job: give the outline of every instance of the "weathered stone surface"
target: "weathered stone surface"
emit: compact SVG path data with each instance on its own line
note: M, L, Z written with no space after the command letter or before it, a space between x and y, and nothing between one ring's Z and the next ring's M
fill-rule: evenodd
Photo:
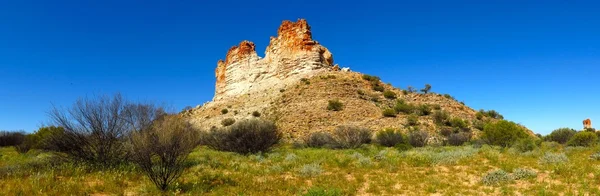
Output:
M590 119L586 119L583 121L584 129L592 128L591 120Z
M300 19L296 22L284 21L279 28L277 37L271 37L270 42L265 52L265 58L260 58L256 53L254 43L247 41L243 41L237 46L233 46L227 53L225 60L219 60L215 71L216 77L216 86L215 95L212 101L218 101L269 88L276 88L284 85L299 78L317 74L321 71L329 69L333 66L333 57L331 53L328 49L322 46L316 41L312 39L310 28L305 19Z

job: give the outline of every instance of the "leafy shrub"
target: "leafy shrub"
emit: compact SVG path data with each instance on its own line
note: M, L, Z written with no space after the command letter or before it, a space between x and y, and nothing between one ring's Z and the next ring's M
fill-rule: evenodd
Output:
M159 189L164 190L181 175L185 167L185 162L188 156L197 144L198 139L197 131L193 129L191 125L183 118L176 116L168 116L154 122L151 126L144 130L133 133L131 139L131 152L130 156L133 162L141 168L141 169Z
M395 107L394 105L394 109L397 113L401 113L408 114L413 113L415 111L415 107L411 104L408 104L406 103L402 100L398 100L396 103Z
M517 125L516 123L503 120L496 122L487 124L484 128L482 138L488 141L490 144L505 147L512 145L516 140L523 138L529 137L525 129Z
M384 92L385 88L382 86L378 84L372 84L372 89L375 91Z
M326 132L314 132L309 135L305 141L306 145L310 147L316 148L327 147L332 148L336 146L336 142L332 135L330 133Z
M377 82L377 84L380 80L380 78L376 76L373 76L365 74L361 77L365 80L372 82Z
M513 178L516 180L525 179L534 178L537 176L537 172L531 169L523 168L518 168L513 171Z
M225 108L221 110L221 114L226 114L230 111L229 110Z
M424 92L422 93L427 94L431 89L431 85L430 84L426 84L424 88L419 91Z
M449 123L450 115L445 111L436 111L435 113L434 111L433 117L434 123L438 125L443 125L447 123Z
M426 145L427 144L427 140L429 137L429 136L428 132L424 131L414 131L410 132L408 137L409 141L410 144L415 147L422 147Z
M453 133L448 136L448 144L455 146L458 146L462 145L470 140L472 134L464 132L459 132L461 133Z
M383 146L390 147L396 146L398 144L403 143L405 142L404 137L401 132L394 129L389 128L381 131L376 134L376 142Z
M512 181L512 179L510 175L506 172L503 170L498 170L487 173L484 177L483 175L481 182L485 185L487 185L489 186L502 184L507 182Z
M50 113L50 118L57 126L65 128L63 134L53 134L49 139L49 148L55 151L64 153L70 158L74 160L95 164L102 167L114 165L127 161L128 156L125 144L132 131L138 131L143 130L151 126L152 122L165 116L164 110L151 104L138 104L130 103L122 99L121 95L117 94L111 97L103 96L95 98L78 99L71 109L62 110L55 107Z
M390 99L396 99L397 95L396 97L396 93L394 93L394 92L390 90L385 90L383 94L385 98Z
M236 122L235 119L231 118L226 118L228 119L224 119L221 121L221 125L225 126L229 126L234 124Z
M539 163L542 164L560 164L567 163L569 160L565 153L555 153L547 152L539 159Z
M512 148L513 148L520 152L525 152L532 151L538 148L538 147L535 140L531 137L526 137L528 138L522 138L516 141L512 146Z
M472 122L474 128L479 130L483 130L485 126L485 123L483 121L479 120L474 120L473 123Z
M591 132L583 131L584 132L579 132L573 135L569 141L568 140L567 145L572 146L590 146L595 145L598 141L598 137L595 133Z
M418 116L413 114L412 114L408 116L407 119L407 125L411 126L415 126L419 124L418 121Z
M459 118L452 118L449 122L450 126L463 130L468 130L468 124L466 120L463 120Z
M482 120L484 116L485 117L488 117L496 119L500 119L501 120L505 118L501 115L501 114L494 110L490 110L486 111L482 109L480 109L477 113L476 115L477 119Z
M53 137L58 134L63 134L65 130L61 127L51 126L47 126L49 127L44 127L40 128L34 133L26 135L24 140L21 144L16 146L17 150L22 153L26 153L31 149L35 149L50 150L49 142L51 137Z
M431 114L432 112L432 110L430 106L431 105L423 104L419 106L418 105L417 111L418 109L418 113L422 116L425 116Z
M322 173L322 169L321 169L320 165L316 164L312 163L314 164L309 164L303 165L299 172L301 174L299 175L310 177L316 176Z
M333 136L336 142L335 148L340 148L344 149L353 148L358 148L363 144L367 144L371 142L372 132L371 130L364 128L357 127L351 126L339 126L333 131Z
M257 111L254 111L252 114L252 116L256 117L260 117L261 115L261 113Z
M382 112L382 115L385 117L396 117L397 114L395 110L390 108L386 108L388 109L384 109Z
M0 147L11 146L15 146L19 145L24 142L25 138L25 133L23 132L13 132L3 131L1 132L0 133Z
M238 122L230 126L211 130L202 137L202 143L213 149L224 151L235 152L241 154L249 154L268 151L281 140L281 135L274 123L258 119L251 119Z
M336 99L334 100L330 100L328 101L328 105L327 109L333 111L340 111L342 110L344 105L343 103Z

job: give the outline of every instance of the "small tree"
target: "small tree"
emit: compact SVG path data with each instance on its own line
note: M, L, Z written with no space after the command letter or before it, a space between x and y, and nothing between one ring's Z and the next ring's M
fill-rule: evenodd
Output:
M560 128L551 132L545 139L549 141L552 141L557 142L561 144L566 144L577 132L576 130L568 128Z
M417 91L412 87L412 86L408 86L407 89L408 92L413 93Z
M427 94L431 89L431 85L430 84L426 84L425 86L426 87L420 90L420 91L424 93L425 94Z
M139 131L133 133L131 139L131 158L134 163L138 165L141 169L159 189L164 190L180 176L185 168L184 164L188 155L196 145L198 140L198 134L186 120L177 116L169 116L156 121L147 129Z
M508 147L518 140L523 138L530 137L527 133L525 129L516 124L516 123L504 120L499 121L494 123L490 123L485 126L483 132L483 139L486 139L490 144L504 147Z

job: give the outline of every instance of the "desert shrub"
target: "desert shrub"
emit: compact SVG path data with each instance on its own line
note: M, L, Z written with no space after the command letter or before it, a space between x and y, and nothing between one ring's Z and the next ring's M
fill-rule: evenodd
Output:
M390 90L385 90L383 94L385 98L390 99L396 99L397 97L395 92L394 94L394 92Z
M412 114L408 116L407 119L407 125L410 126L415 126L419 124L418 122L419 120L417 115L413 114Z
M565 153L556 153L546 152L541 158L540 156L539 163L542 164L560 164L567 163L569 160Z
M448 99L450 99L454 100L454 96L453 98L450 94L444 94L443 96Z
M424 131L413 131L409 133L408 138L410 144L415 147L422 147L426 145L427 144L427 140L429 137L429 136L428 132Z
M403 95L408 95L409 92L406 90L402 90Z
M417 91L411 86L407 86L407 91L411 93L413 93Z
M595 160L600 160L600 152L597 152L595 153L591 155L590 154L590 159Z
M377 133L375 138L376 138L377 143L383 146L390 147L396 146L397 144L404 143L405 141L404 137L400 131L393 129L389 128L381 131Z
M229 110L225 108L221 110L221 114L226 114L230 111Z
M400 154L403 159L407 160L409 164L416 166L428 166L442 164L457 164L461 160L478 155L476 154L480 151L470 146L464 146L466 147L454 148L445 148L429 147L413 149L408 151L405 151Z
M473 124L473 128L480 130L483 130L485 126L485 123L483 121L479 120L475 120L471 123Z
M501 120L505 118L501 115L501 114L494 110L490 110L486 111L482 109L480 109L476 114L477 119L482 120L484 116L485 117L488 117L496 119L500 119Z
M16 146L21 144L24 142L26 135L24 132L13 132L4 131L0 132L0 147L11 146Z
M419 91L424 92L422 93L427 94L431 89L431 85L430 84L426 84L424 88Z
M309 85L310 83L309 79L305 78L301 78L301 82L306 83L304 84Z
M483 139L487 140L490 144L505 147L512 145L516 140L523 138L530 137L527 133L525 129L519 126L516 123L508 121L502 120L497 122L487 124L484 128L482 138Z
M374 91L383 92L384 92L385 88L382 86L378 84L372 84L372 88Z
M448 144L455 146L458 146L462 145L470 140L472 134L464 132L459 132L461 133L453 133L448 136Z
M359 89L358 91L357 89L357 93L360 95L365 95L365 92L364 91Z
M512 148L520 152L525 152L532 151L538 148L538 144L537 146L536 141L533 137L527 137L525 138L521 138L516 141L512 146Z
M40 128L35 132L31 134L26 134L24 141L20 144L16 146L17 151L22 152L20 153L25 153L32 149L50 150L49 143L50 138L55 136L55 135L64 133L64 129L61 127L50 126L48 127L44 127Z
M449 122L450 126L461 129L463 130L468 129L468 124L466 120L463 120L459 118L452 118Z
M227 119L223 119L221 122L221 125L225 126L229 126L234 124L236 122L235 119L231 118L225 118Z
M591 132L596 132L595 128L585 128L584 131Z
M568 128L560 128L553 131L548 135L545 138L546 141L553 141L562 144L566 144L577 132L576 130Z
M268 151L281 140L281 134L273 122L257 119L251 119L249 120L240 121L230 126L217 129L213 129L206 133L202 136L201 143L206 145L211 148L222 151L235 152L241 154L249 154Z
M432 113L432 109L431 109L430 105L424 104L420 105L419 105L417 109L418 113L422 116L424 116L428 115Z
M327 110L336 111L341 111L343 108L344 104L340 101L336 99L334 100L329 100L328 103Z
M252 114L252 116L256 117L260 117L261 115L261 113L257 111L253 111Z
M437 104L433 104L432 106L434 110L441 110L441 105Z
M197 143L198 139L198 134L186 120L177 116L168 116L154 122L146 129L139 131L133 133L131 139L131 159L160 190L166 190L169 185L179 178L185 167L185 162L189 153L193 150Z
M318 148L325 147L332 148L336 146L336 144L335 140L331 134L327 132L314 132L309 135L305 141L306 145L309 147Z
M512 181L511 175L503 170L497 170L488 173L484 176L482 177L481 181L484 185L488 185L489 186L502 184L507 182Z
M154 120L161 118L165 115L164 110L151 104L136 104L125 101L119 93L111 97L107 96L100 96L96 98L92 98L78 99L71 109L60 109L55 107L50 113L50 119L58 126L64 129L64 133L51 135L49 139L49 148L55 151L61 152L65 154L70 158L74 160L95 164L103 167L117 164L127 160L127 151L125 144L132 131L138 131L149 127Z
M397 114L395 110L390 108L386 108L388 109L384 109L382 112L382 115L385 117L396 117Z
M353 148L358 148L363 144L367 144L371 142L372 132L371 130L364 128L357 127L351 126L339 126L333 131L333 136L335 140L335 148L340 148L344 149Z
M441 127L439 133L443 136L448 137L452 134L454 133L454 129L450 127Z
M372 82L377 82L377 84L380 80L380 78L376 76L373 76L365 74L361 77L365 80Z
M569 141L568 140L567 145L572 146L590 146L595 145L598 141L598 137L595 133L591 132L583 131L584 132L579 132L573 135Z
M534 178L537 176L537 172L531 169L523 168L518 168L513 171L513 179L517 180L524 179Z
M481 112L477 112L476 115L476 119L479 120L483 120L484 116Z
M320 165L313 163L314 164L309 164L303 165L299 172L301 176L311 177L316 176L322 173L322 169L321 169Z
M401 113L408 114L413 113L415 111L415 107L411 104L408 104L403 101L405 100L398 100L396 103L395 107L394 105L394 109L397 113Z
M434 123L438 125L443 125L449 122L450 116L446 111L436 111L435 113L434 111L433 117Z

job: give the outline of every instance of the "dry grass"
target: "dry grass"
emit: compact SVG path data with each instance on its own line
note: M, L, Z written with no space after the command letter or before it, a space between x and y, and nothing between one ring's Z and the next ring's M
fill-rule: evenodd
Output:
M429 147L400 152L392 148L368 145L361 148L345 150L315 149L310 148L296 149L285 146L276 149L270 153L246 156L232 153L214 151L203 147L198 148L189 156L190 160L181 178L168 190L168 194L191 195L205 194L210 195L263 195L267 193L273 195L473 195L600 195L600 167L597 160L589 159L590 155L598 151L597 147L578 148L546 145L532 152L520 153L511 150L485 146L479 149L468 146L456 147ZM125 165L120 167L100 170L79 165L65 164L54 166L35 166L37 162L43 161L47 154L35 152L20 155L12 148L1 148L0 153L0 195L84 195L88 194L107 195L155 195L161 193L135 166ZM537 177L514 180L494 186L484 185L480 179L489 172L501 169L512 175L521 168L526 168L537 172ZM538 164L546 152L565 153L569 160L559 164Z

